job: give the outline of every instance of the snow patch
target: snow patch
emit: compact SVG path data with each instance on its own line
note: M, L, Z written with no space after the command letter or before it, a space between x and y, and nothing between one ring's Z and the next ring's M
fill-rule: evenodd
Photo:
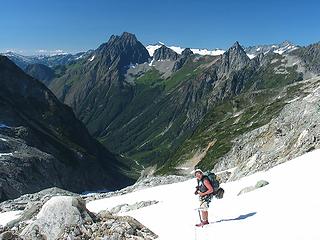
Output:
M8 212L0 213L0 226L5 226L10 222L20 217L20 216L23 211L10 211Z
M215 56L222 55L225 51L221 49L210 50L204 49L190 49L194 52L193 53L201 55L208 55Z
M12 156L14 154L12 153L0 153L0 157L5 156Z
M95 55L94 55L88 60L91 62L95 59Z
M297 97L289 101L287 101L288 104L296 101L300 99L300 97Z
M149 64L149 66L153 66L154 60L153 58Z
M247 56L251 59L252 59L256 56L253 54L247 54Z

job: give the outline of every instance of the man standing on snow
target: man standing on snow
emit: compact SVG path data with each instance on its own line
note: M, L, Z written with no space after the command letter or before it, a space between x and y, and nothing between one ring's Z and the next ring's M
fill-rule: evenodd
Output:
M193 171L193 172L197 180L198 186L197 184L195 195L199 195L200 205L199 211L202 211L201 212L200 221L202 221L198 224L196 224L196 226L201 227L207 224L209 224L208 219L208 211L209 205L213 196L214 189L209 180L207 176L203 173L201 169L197 169ZM200 216L200 212L199 213Z

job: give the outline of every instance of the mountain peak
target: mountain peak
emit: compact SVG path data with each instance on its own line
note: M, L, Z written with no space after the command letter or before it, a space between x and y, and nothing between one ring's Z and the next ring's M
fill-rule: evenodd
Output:
M99 48L95 50L95 57L93 62L99 62L108 68L117 60L117 64L115 64L121 68L133 64L147 62L150 57L146 48L139 42L134 34L126 32L124 32L121 36L113 35L110 38L108 42L103 44L99 46Z
M232 46L233 49L234 47L237 48L241 47L241 46L237 40Z
M158 61L159 60L173 60L173 61L177 60L179 55L176 52L164 45L163 44L160 48L156 49L153 55L154 60Z
M120 38L121 39L125 40L129 41L127 40L132 41L138 41L135 35L136 34L134 34L127 32L123 32L123 33Z
M194 54L192 50L190 48L186 48L182 51L181 55L186 56L188 56Z
M237 41L231 46L233 47L230 47L228 51L231 49L234 49L245 52L244 50L238 41Z
M225 75L227 76L233 71L239 70L244 67L244 66L250 62L250 58L249 58L244 50L241 46L237 40L222 56L222 61L221 66L219 71L221 75Z
M284 40L280 45L286 46L287 45L294 45L291 41L287 40Z

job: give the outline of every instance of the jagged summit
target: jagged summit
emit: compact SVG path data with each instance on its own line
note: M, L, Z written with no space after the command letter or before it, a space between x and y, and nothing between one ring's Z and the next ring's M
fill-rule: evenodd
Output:
M192 50L189 48L187 48L183 50L181 54L183 56L188 56L194 54Z
M237 48L241 47L240 43L237 41L232 45L231 49L232 48Z
M158 61L159 60L173 60L173 61L177 60L179 55L176 52L169 48L164 45L163 44L160 48L156 49L153 56L154 60Z
M92 61L101 63L105 66L110 67L116 60L116 66L121 67L132 64L141 63L147 62L150 56L147 50L142 43L138 41L135 35L127 32L125 32L120 36L112 35L107 43L102 44L91 56L95 56L90 62Z
M220 76L224 75L228 75L233 71L239 70L249 63L250 62L250 58L249 58L244 50L241 46L237 40L222 56L221 59L221 67L220 65L219 72Z

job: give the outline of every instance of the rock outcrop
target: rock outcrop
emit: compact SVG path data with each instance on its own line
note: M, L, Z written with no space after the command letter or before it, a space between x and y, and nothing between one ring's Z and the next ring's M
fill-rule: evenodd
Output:
M0 228L0 233L1 239L36 239L40 240L73 239L112 239L119 240L132 239L140 240L147 239L152 240L157 238L158 236L133 218L124 216L116 216L107 211L103 211L97 214L92 213L88 211L85 205L85 201L81 197L67 196L57 196L51 198L45 202L43 206L37 207L38 211L34 213L27 218L16 220L7 227ZM25 211L22 215L26 216Z
M181 55L177 61L176 61L172 70L174 72L178 70L184 65L188 58L188 57L192 55L194 53L189 49L191 48L187 48L182 51Z
M164 45L161 46L161 47L156 50L155 51L153 55L153 59L157 61L162 60L169 60L173 61L177 60L179 56L176 52L169 48Z

